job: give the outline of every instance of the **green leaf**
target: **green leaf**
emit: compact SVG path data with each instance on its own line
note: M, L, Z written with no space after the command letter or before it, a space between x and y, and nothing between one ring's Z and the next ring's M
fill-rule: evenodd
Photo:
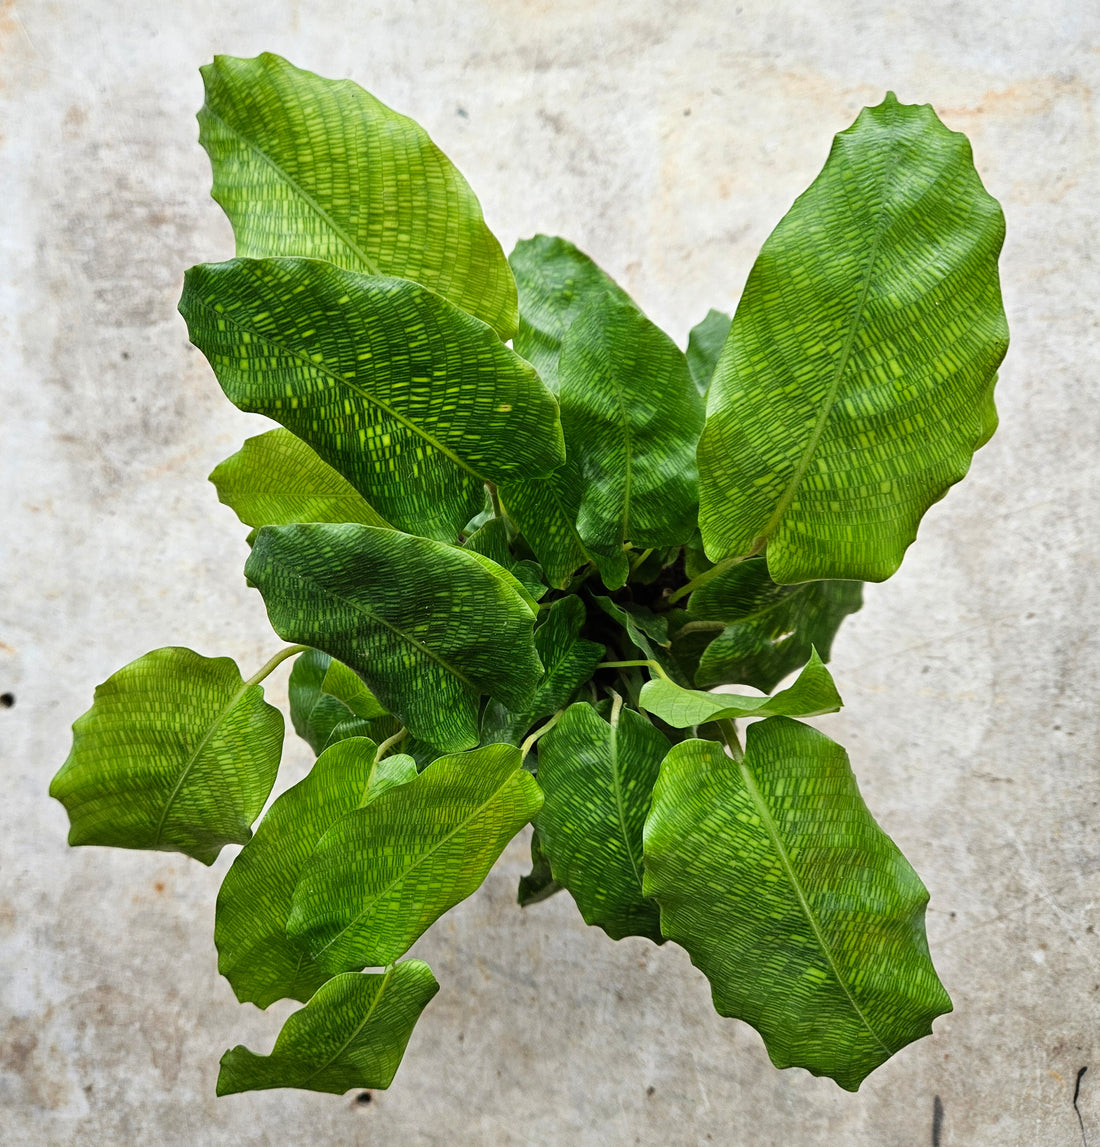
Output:
M693 621L717 621L725 624L702 653L695 675L695 684L701 687L742 682L769 693L783 678L806 662L815 646L824 661L829 659L833 639L844 618L862 607L862 583L849 581L811 581L792 586L777 586L768 575L765 559L755 558L739 563L710 580L692 594L687 609Z
M465 539L464 548L488 558L514 576L526 592L536 603L548 590L542 579L540 566L530 561L518 561L513 557L509 545L509 533L507 523L503 518L493 517Z
M512 337L517 327L517 289L499 243L486 227L478 201L465 180L416 122L393 111L352 82L327 80L267 53L253 59L219 56L202 70L207 99L199 115L200 141L210 156L214 177L213 196L233 222L239 256L304 256L326 260L356 272L400 277L422 283L495 328L503 340Z
M601 926L613 940L636 934L662 944L657 907L642 891L642 832L661 762L670 748L669 741L640 714L614 706L610 723L602 719L591 705L581 702L570 707L555 727L540 740L538 781L545 799L536 821L542 851L549 860L554 878L569 890L587 924Z
M726 692L714 693L685 689L664 678L654 678L643 685L638 705L674 728L684 728L719 720L753 717L784 716L791 717L812 716L838 711L843 705L828 671L814 649L808 663L790 687L771 696L753 697Z
M218 897L215 931L219 972L229 980L239 1000L264 1008L281 997L306 1001L330 976L303 947L287 938L286 924L299 874L323 835L338 818L394 785L416 778L415 762L403 754L376 762L377 745L362 736L341 741L321 753L308 776L275 801L227 873Z
M732 320L728 314L712 309L703 320L690 332L686 358L692 378L701 396L706 396L716 365L729 332Z
M69 845L97 845L182 852L210 865L225 844L246 842L272 788L278 770L283 738L283 715L263 700L263 687L245 681L230 658L206 658L186 648L170 647L153 651L120 669L96 689L92 708L74 722L72 750L50 785L50 794L64 805L70 817Z
M223 1055L217 1085L218 1097L251 1090L290 1087L339 1094L352 1089L387 1089L395 1075L417 1019L440 987L426 963L409 959L379 974L340 974L319 988L307 1005L288 1018L270 1056L258 1056L240 1044Z
M645 658L656 662L675 680L682 680L687 683L680 668L670 655L667 616L655 614L646 607L632 603L618 603L606 596L592 595L592 601L623 628L630 642ZM622 653L630 653L625 648Z
M201 265L188 270L179 309L187 321L191 340L206 354L225 393L240 409L270 416L302 439L352 484L385 520L404 530L454 542L463 525L484 506L484 484L547 475L565 459L556 403L528 363L499 342L492 330L430 290L407 280L366 276L309 259L237 259L226 263Z
M308 946L316 962L333 972L387 964L401 956L438 917L475 891L509 841L537 812L543 799L535 780L523 768L518 748L493 744L467 753L439 758L410 783L390 790L368 805L344 816L325 834L301 874L288 923L288 935Z
M499 702L489 701L482 719L482 743L508 742L517 744L536 721L549 716L566 705L578 689L589 679L605 652L604 646L580 637L586 618L584 604L578 596L571 594L554 602L544 611L542 620L534 632L536 650L545 670L530 706L519 712L513 712Z
M458 548L393 531L352 524L308 524L261 529L244 571L263 595L275 631L327 652L357 672L385 709L397 716L413 735L451 752L478 744L479 696L485 692L518 710L530 703L542 671L533 640L535 610L505 571L490 572L488 560Z
M569 327L591 301L606 293L625 303L632 304L630 297L586 255L565 239L541 235L518 242L509 259L519 292L519 328L513 340L514 349L535 366L546 385L554 392L558 390L558 366L562 340Z
M799 1066L855 1091L867 1074L906 1044L930 1032L932 1020L952 1007L929 958L924 926L927 893L918 876L865 808L843 749L809 726L778 717L749 726L744 761L734 762L713 742L693 740L674 746L663 763L645 828L645 891L660 903L662 933L686 948L694 964L709 977L717 1012L745 1020L760 1032L776 1067Z
M298 657L291 672L288 687L291 719L296 732L309 744L315 754L319 754L331 744L348 736L370 736L371 720L357 717L342 700L324 691L325 676L334 659L317 649L309 649Z
M532 832L531 844L532 872L520 878L517 893L517 903L523 908L547 899L564 889L553 877L549 861L542 850L538 832L536 827Z
M703 405L692 382L683 352L632 304L605 294L590 302L568 329L563 339L559 366L561 419L568 455L578 468L581 494L576 531L586 546L613 547L629 543L639 549L677 545L688 540L696 529L697 507L696 445L704 422Z
M880 106L863 110L853 127L837 136L825 168L768 238L752 271L709 391L707 425L700 444L700 522L707 553L714 560L766 551L771 577L780 585L822 578L882 581L896 570L925 510L962 477L991 426L991 387L1008 339L996 266L1005 230L1000 207L981 186L965 136L946 130L929 106L900 105L891 93Z
M246 440L241 449L218 465L208 478L217 488L219 501L231 507L242 522L252 527L310 522L357 522L382 528L389 525L340 474L321 459L307 444L281 427Z

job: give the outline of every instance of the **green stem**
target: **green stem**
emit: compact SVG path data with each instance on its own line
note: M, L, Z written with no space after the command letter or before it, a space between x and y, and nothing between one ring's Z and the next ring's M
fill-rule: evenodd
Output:
M244 684L244 691L264 680L280 664L289 658L306 651L309 647L305 645L293 645L280 651L271 658L250 678Z
M635 558L630 562L630 572L633 573L653 552L653 548L649 548L644 550Z
M490 481L485 483L490 495L495 517L500 518L504 518L505 516L502 510L496 485Z
M673 604L679 600L723 573L745 559L744 557L735 557L725 559L697 576L671 594L668 599L669 604Z
M402 727L392 736L384 741L378 746L375 759L376 763L381 760L390 749L402 741L407 735L407 729Z
M744 755L738 735L735 723L732 719L721 719L715 722L721 733L732 758L739 763L743 761Z
M619 661L607 661L598 663L595 669L610 668L647 667L655 671L658 675L667 680L672 680L660 664L654 660L623 660Z
M543 735L551 730L558 722L564 714L564 710L559 710L541 727L526 738L522 744L521 749L521 760L525 759L530 750L533 746Z

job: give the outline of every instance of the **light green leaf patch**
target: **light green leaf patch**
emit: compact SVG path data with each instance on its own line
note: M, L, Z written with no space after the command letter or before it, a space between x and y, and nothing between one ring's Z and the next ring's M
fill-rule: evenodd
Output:
M332 972L388 964L403 954L438 917L475 891L512 837L536 814L543 801L537 783L523 768L518 748L493 744L468 753L438 758L412 782L389 790L367 805L343 817L325 834L301 873L287 927L289 936L306 945L319 965Z
M461 175L416 122L392 110L349 80L332 81L295 67L277 55L266 53L250 60L220 55L202 70L207 99L199 114L200 141L210 156L214 177L213 196L232 221L240 257L306 256L366 274L396 276L424 284L496 329L501 339L511 338L517 324L517 288L498 242L485 226L479 202Z
M901 105L891 93L878 107L865 109L851 128L837 136L825 168L770 235L753 267L708 393L708 421L699 446L701 531L711 560L765 551L771 576L780 585L825 578L882 581L896 570L925 510L966 474L974 451L993 427L992 384L1009 342L996 267L1005 229L1000 207L981 185L966 137L946 129L929 106Z
M261 529L245 568L246 576L261 590L275 631L323 650L355 670L384 708L397 717L413 735L449 752L477 745L480 694L487 693L518 710L529 704L542 673L533 638L535 608L510 575L481 556L422 538L366 526L311 524Z
M731 316L711 308L705 318L690 331L686 358L693 382L700 394L705 398L718 360L731 326Z
M93 707L73 724L73 749L51 783L50 794L64 805L70 817L69 843L182 852L210 865L225 844L246 842L270 792L278 770L283 738L283 715L263 700L262 686L245 682L231 658L206 658L186 648L172 647L155 650L119 670L95 690Z
M809 661L791 687L771 696L754 697L725 692L716 693L685 689L662 677L652 679L642 687L638 705L675 728L685 728L719 720L753 717L785 716L792 717L814 716L837 711L843 706L828 669L814 650Z
M258 1055L239 1045L223 1054L216 1092L221 1096L247 1091L286 1087L339 1094L355 1088L387 1089L395 1075L418 1017L440 988L429 967L419 960L406 960L382 973L338 975L320 987L306 1006L288 1018L270 1056Z
M868 1073L913 1040L930 1033L932 1020L952 1007L929 958L924 925L927 890L894 844L879 828L864 805L843 749L810 727L780 716L749 726L744 761L736 762L712 741L689 740L673 747L661 767L644 833L645 892L660 903L662 933L687 949L693 963L709 977L717 1012L745 1020L760 1032L776 1067L801 1066L854 1092Z

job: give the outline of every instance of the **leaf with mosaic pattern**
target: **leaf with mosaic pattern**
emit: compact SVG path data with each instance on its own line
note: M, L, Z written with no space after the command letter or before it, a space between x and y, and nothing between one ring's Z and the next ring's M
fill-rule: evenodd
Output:
M892 94L837 136L825 168L770 235L749 277L709 390L707 424L700 443L700 523L707 554L713 560L765 551L771 576L780 585L824 578L882 581L897 569L925 511L967 472L974 451L992 430L992 381L1009 342L996 265L1005 232L1001 209L980 183L966 137L946 129L929 106L901 105Z
M760 1032L776 1067L800 1066L854 1092L865 1076L908 1043L930 1033L933 1019L952 1008L929 957L923 919L928 893L912 868L864 806L844 749L810 727L780 716L748 726L744 760L734 761L713 741L689 740L673 747L662 764L644 834L644 891L659 902L662 933L684 947L710 981L716 1011L748 1022Z

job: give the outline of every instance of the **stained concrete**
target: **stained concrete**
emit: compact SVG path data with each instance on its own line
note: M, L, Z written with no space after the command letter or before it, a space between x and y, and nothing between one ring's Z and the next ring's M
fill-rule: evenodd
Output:
M0 341L3 594L0 598L0 689L16 699L0 716L0 1141L6 1144L656 1144L1068 1146L1100 1141L1100 942L1094 930L1100 882L1100 789L1097 782L1098 392L1097 92L1100 13L1074 0L904 4L603 0L262 4L4 0L0 5ZM848 746L869 805L930 886L929 941L956 1010L851 1095L799 1071L775 1072L753 1030L713 1015L704 980L672 946L608 942L562 897L521 913L511 902L524 851L517 842L485 886L417 945L443 986L414 1035L395 1085L369 1102L286 1091L214 1099L218 1056L237 1041L266 1051L288 1009L240 1007L217 974L210 930L219 873L167 855L66 849L64 812L45 793L94 684L148 649L178 642L255 668L280 644L241 577L244 532L203 479L258 423L230 408L174 310L185 266L231 254L231 232L213 203L192 117L202 98L197 66L219 51L248 56L269 48L328 76L350 75L424 124L470 178L504 247L537 230L568 235L589 251L678 339L712 306L732 308L761 240L823 162L831 135L890 87L905 101L927 101L972 139L979 169L1009 218L1002 274L1014 341L998 387L1003 426L963 484L930 512L899 575L869 593L835 646L834 671L849 708L821 725ZM301 776L309 754L292 743L282 784Z

